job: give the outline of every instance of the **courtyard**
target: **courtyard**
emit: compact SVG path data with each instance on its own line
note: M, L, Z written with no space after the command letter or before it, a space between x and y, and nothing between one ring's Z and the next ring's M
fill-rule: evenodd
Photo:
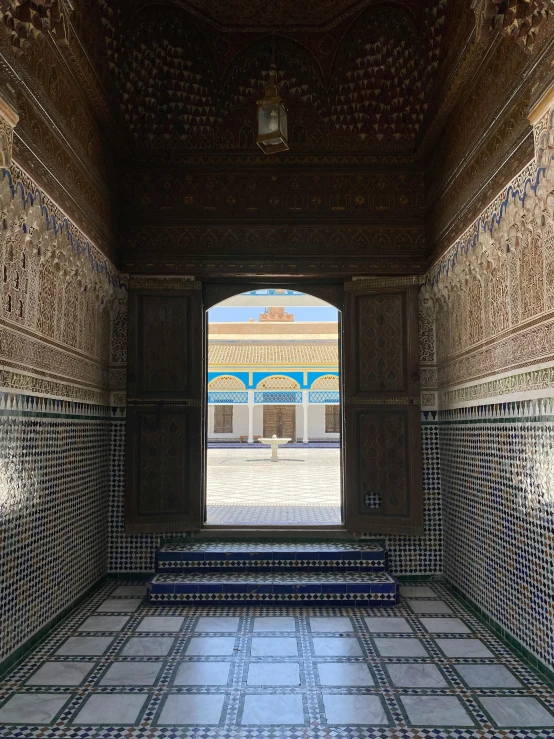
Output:
M243 448L209 448L207 454L207 525L336 525L341 523L340 449L311 447L305 449L281 447L279 451L279 463L271 463L269 447L250 446Z

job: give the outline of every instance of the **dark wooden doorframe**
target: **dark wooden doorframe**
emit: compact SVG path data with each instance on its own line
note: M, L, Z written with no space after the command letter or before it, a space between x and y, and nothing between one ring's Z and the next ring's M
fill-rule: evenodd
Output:
M289 288L318 296L340 309L341 465L343 522L337 529L378 534L420 535L424 532L418 334L418 276L389 278L372 277L345 283L271 278L214 282L203 286L199 279L131 276L129 284L129 338L127 395L125 525L127 533L157 533L198 530L204 526L206 415L206 337L203 330L206 309L234 294L271 286Z
M341 418L340 435L341 524L322 527L317 525L309 526L245 526L207 525L205 521L207 502L207 472L206 468L207 456L207 392L204 392L203 433L204 444L203 467L203 505L204 517L203 532L208 533L212 530L217 534L227 531L256 531L269 534L277 529L300 530L310 535L310 530L316 535L322 532L340 536L348 534L344 523L345 505L344 462L344 413L343 404L344 394L343 389L344 367L343 346L343 321L345 294L344 279L330 280L312 280L300 277L294 278L288 277L283 278L273 277L247 278L243 280L237 278L212 280L208 278L202 280L204 320L203 375L206 384L207 374L208 353L207 349L208 333L207 311L224 300L244 292L263 289L276 288L290 289L318 297L338 309L338 334L340 413Z

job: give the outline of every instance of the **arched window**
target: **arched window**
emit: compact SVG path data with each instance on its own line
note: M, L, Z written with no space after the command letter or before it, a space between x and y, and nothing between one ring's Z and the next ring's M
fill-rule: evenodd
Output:
M229 375L222 375L213 379L209 384L209 391L226 391L245 390L245 385L239 378Z
M299 389L300 387L298 383L291 377L280 375L275 375L266 378L258 383L257 388L260 390L284 390Z
M330 390L339 391L339 380L338 376L334 375L326 375L318 378L312 383L311 390Z

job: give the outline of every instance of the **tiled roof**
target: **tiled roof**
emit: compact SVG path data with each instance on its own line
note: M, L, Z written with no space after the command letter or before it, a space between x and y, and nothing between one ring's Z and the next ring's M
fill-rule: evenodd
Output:
M315 365L323 365L338 366L338 343L334 341L279 342L273 341L268 342L260 341L247 342L241 341L208 341L208 362L209 366L222 365L277 365L300 365L304 366Z

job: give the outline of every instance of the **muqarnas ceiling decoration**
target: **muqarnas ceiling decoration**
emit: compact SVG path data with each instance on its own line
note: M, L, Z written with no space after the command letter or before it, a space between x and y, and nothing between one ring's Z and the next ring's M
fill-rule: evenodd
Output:
M240 46L234 34L207 27L176 6L145 6L130 18L114 4L102 0L109 63L124 119L140 150L221 151L255 151L256 103L268 82L267 74L274 52L278 83L289 112L289 135L293 151L412 151L427 112L439 61L446 0L424 0L418 12L400 3L378 3L353 16L350 25L342 23L330 74L324 74L307 35L305 43L284 29L278 34L251 34L223 69L217 64L215 48Z
M200 35L183 13L168 12L157 14L154 19L147 13L122 37L120 49L112 48L110 65L120 96L120 106L126 124L143 145L160 137L177 142L192 139L195 148L204 148L203 137L209 147L215 125L221 123L221 108L212 59Z
M479 36L486 40L493 34L499 31L506 35L510 36L528 51L532 50L539 28L544 21L548 20L554 8L554 0L473 0L472 5L477 17L477 31Z
M444 16L444 3L438 3L433 15L427 14L424 25L425 33L416 27L410 14L393 6L366 11L351 28L340 47L330 85L329 106L329 119L336 129L357 133L362 141L367 140L374 144L384 141L391 147L394 141L413 142L422 124L427 110L430 90L437 71L440 51L440 30Z
M12 46L19 52L23 51L32 39L43 33L51 33L58 43L66 43L66 29L61 0L0 0L0 19L10 31L10 38Z

